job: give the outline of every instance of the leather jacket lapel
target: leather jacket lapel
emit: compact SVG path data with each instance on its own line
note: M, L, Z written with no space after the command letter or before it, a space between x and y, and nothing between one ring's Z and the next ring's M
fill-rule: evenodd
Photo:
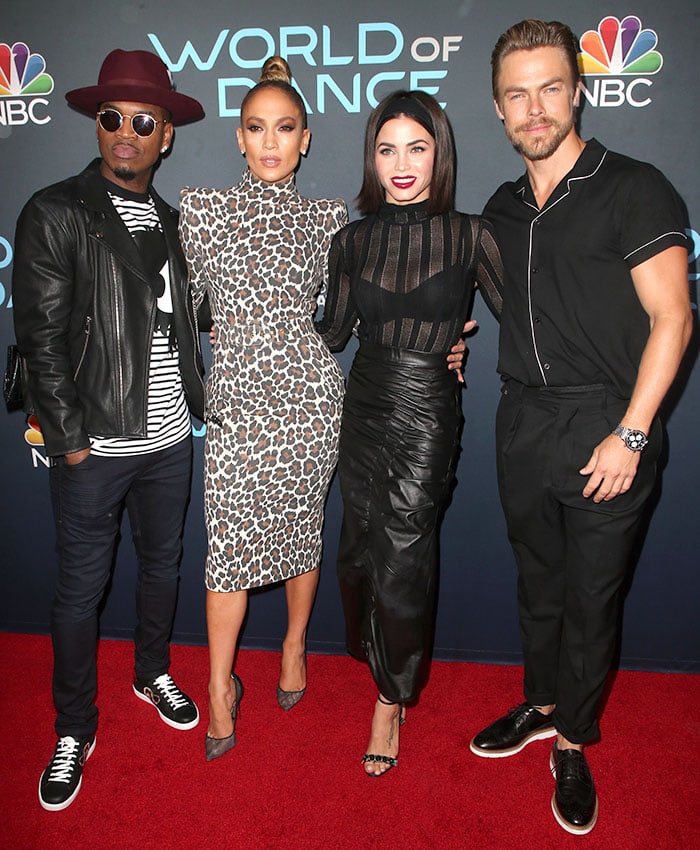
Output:
M133 239L126 226L112 204L99 171L99 159L95 159L80 177L78 203L94 213L89 235L101 243L131 272L147 284L149 278Z

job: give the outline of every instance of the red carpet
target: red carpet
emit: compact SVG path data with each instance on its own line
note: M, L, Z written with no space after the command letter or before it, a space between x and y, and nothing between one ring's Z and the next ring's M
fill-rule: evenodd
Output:
M382 779L365 778L359 761L367 740L374 693L367 669L347 657L310 656L306 698L288 715L274 701L279 659L277 653L241 651L237 669L245 684L236 748L218 761L206 764L203 751L206 716L194 731L177 732L158 720L154 709L135 698L130 688L132 646L128 642L102 641L99 654L100 718L96 749L85 769L83 787L73 805L63 812L47 813L37 803L37 782L55 744L50 687L51 650L48 637L0 634L0 656L3 757L0 780L0 846L5 850L117 850L227 848L234 850L434 850L545 850L574 847L598 850L694 850L699 847L700 676L619 672L602 723L603 742L587 751L601 802L598 824L588 837L569 836L555 822L549 809L553 783L548 766L549 741L536 742L511 759L481 760L468 752L468 738L505 709L519 701L521 668L457 663L434 663L430 683L402 729L399 766ZM175 645L171 673L206 711L207 649Z

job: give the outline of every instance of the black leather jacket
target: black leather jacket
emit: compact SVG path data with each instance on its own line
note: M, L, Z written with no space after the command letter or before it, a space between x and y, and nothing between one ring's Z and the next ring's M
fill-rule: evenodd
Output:
M134 242L108 196L96 159L80 174L37 192L24 207L17 224L13 273L13 299L16 339L28 366L30 395L39 421L48 455L57 456L89 447L89 435L146 437L147 396L150 352L156 314L156 300ZM197 327L188 286L186 265L178 240L176 211L151 190L168 246L174 323L178 344L181 376L190 410L201 419L204 411L203 369Z

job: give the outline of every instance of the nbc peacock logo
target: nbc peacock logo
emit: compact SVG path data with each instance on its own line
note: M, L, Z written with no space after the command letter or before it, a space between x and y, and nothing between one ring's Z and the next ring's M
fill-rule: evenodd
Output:
M41 54L32 52L25 42L16 42L11 46L5 43L0 43L0 126L8 126L23 125L29 123L44 124L51 120L50 116L42 113L49 103L45 96L54 90L54 81L52 76L46 72L46 62Z
M588 102L593 106L609 107L627 104L634 107L644 107L652 101L647 92L653 83L647 78L658 73L663 65L663 56L657 49L659 35L652 29L643 27L640 17L629 15L621 20L614 16L607 16L600 21L596 30L589 30L580 37L579 69L586 79L583 90ZM640 98L637 89L641 86L646 89L646 97Z
M44 444L43 436L36 415L32 414L27 417L27 428L24 435L25 441L31 446L43 446Z
M621 21L617 17L610 16L601 20L597 30L588 30L580 39L581 52L579 56L579 66L582 74L647 75L656 74L662 67L664 57L655 49L659 39L655 30L642 28L641 20L635 16L628 16Z
M26 429L24 433L24 439L31 450L31 460L34 468L49 466L49 460L41 450L45 446L43 435L36 415L32 414L26 418Z

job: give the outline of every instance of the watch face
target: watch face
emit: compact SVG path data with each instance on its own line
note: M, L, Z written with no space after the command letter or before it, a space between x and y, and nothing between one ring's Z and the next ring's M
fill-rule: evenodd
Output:
M641 451L648 442L646 435L642 431L636 430L630 430L625 439L625 441L630 450L635 451Z

